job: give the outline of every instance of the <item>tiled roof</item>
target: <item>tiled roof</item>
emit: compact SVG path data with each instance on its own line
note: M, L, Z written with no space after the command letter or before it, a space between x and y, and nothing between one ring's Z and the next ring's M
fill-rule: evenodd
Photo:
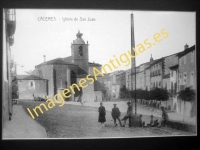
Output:
M72 56L69 56L61 59L69 63L72 63Z
M195 45L191 46L190 48L188 48L185 50L176 54L178 55L176 56L181 57L185 55L190 52L194 51L195 49Z
M46 79L33 75L17 75L17 79L20 80L46 80Z
M66 61L61 58L58 58L48 61L42 63L36 66L43 65L53 65L51 64L56 65L76 65L68 61Z

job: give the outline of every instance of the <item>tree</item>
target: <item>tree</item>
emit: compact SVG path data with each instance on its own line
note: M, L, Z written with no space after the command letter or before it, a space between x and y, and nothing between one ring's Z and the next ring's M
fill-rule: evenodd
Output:
M124 85L120 88L120 98L127 98L129 95L129 90L125 88L127 87Z
M185 102L190 102L194 105L192 105L191 113L191 117L197 116L196 115L196 104L195 106L196 102L196 99L195 101L196 95L194 90L189 88L188 86L186 89L185 87L185 90L180 91L178 94L178 98L184 101L184 112L185 110Z
M163 101L165 101L169 99L169 94L167 90L165 89L159 88L155 88L151 93L152 95L150 96L154 98L152 99Z
M178 98L184 101L193 102L195 99L195 92L192 88L191 90L189 87L187 88L186 89L179 92L178 94Z

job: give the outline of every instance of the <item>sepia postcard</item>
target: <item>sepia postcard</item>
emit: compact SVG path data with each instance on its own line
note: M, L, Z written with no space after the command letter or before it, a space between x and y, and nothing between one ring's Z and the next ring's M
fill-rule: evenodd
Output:
M3 67L2 82L3 89L2 98L2 140L19 139L87 139L118 138L131 138L181 136L197 136L197 83L196 50L196 13L183 11L150 11L128 10L62 9L30 9L4 8L3 13Z

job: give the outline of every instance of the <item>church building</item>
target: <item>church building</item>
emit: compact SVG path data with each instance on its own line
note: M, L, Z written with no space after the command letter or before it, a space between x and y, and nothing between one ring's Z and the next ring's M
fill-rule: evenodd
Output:
M89 73L91 78L94 78L93 69L93 67L97 68L100 72L101 71L101 67L102 65L95 63L93 63L89 62L89 46L88 41L86 44L82 37L83 34L78 31L76 35L77 39L75 39L71 45L71 56L66 57L62 58L58 58L44 62L35 66L35 70L31 74L45 80L47 83L47 89L47 93L48 97L53 99L54 95L58 93L62 93L63 88L67 88L73 84L78 84L78 83L81 78L85 78ZM85 88L81 88L82 94L82 99L85 101L102 101L102 97L101 84L99 84L98 80L94 80L94 84L90 84ZM78 95L77 97L76 92L74 95L67 99L68 98L64 99L67 100L72 101L77 100ZM37 97L37 92L35 91L36 93L32 92ZM98 76L99 79L102 76ZM76 90L75 88L74 91Z

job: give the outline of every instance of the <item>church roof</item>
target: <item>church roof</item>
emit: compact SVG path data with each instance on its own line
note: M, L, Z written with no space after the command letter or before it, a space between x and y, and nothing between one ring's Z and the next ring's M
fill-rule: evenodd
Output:
M17 75L17 79L20 80L46 80L46 79L33 75Z
M57 58L49 61L47 61L42 63L36 66L43 65L76 65L68 61L66 61L61 58Z
M88 73L79 67L78 68L78 75L87 75Z
M69 63L72 63L72 56L69 56L61 59Z
M80 37L84 34L80 33L80 31L78 31L77 35L76 33L77 39L73 41L75 42L72 44L85 44L84 40Z

